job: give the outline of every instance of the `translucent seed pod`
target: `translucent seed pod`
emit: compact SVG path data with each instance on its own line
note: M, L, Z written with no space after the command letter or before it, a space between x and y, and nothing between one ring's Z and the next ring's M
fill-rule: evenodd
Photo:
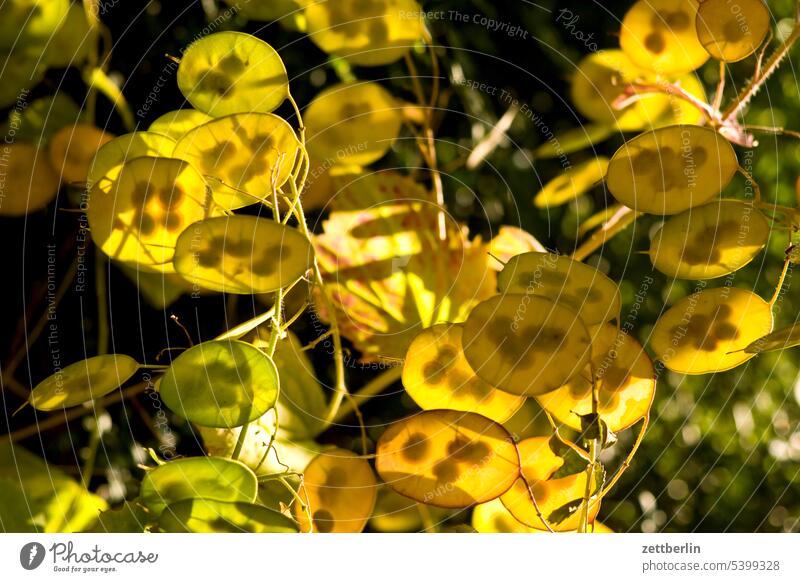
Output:
M620 46L632 61L641 67L662 75L678 75L695 70L708 60L708 54L698 39L695 27L698 4L697 0L638 0L624 16L620 32Z
M181 109L165 113L152 122L148 128L148 132L161 134L166 136L177 142L187 133L191 130L212 120L212 117L200 111L193 109Z
M335 85L319 93L308 107L304 119L307 129L307 147L311 155L327 164L341 164L365 166L380 159L390 150L400 131L402 124L400 109L391 94L378 84L371 82L352 82Z
M556 302L576 311L586 325L591 325L611 320L618 317L621 303L619 288L615 282L593 267L563 255L543 252L530 252L517 255L509 259L498 277L498 288L501 293L515 293L539 296Z
M39 383L31 392L29 402L36 409L46 411L76 406L104 396L115 390L131 378L140 367L136 361L128 356L120 354L106 354L73 363Z
M163 464L147 471L142 481L139 494L140 500L155 516L159 516L167 506L180 501L197 498L228 502L244 502L251 503L255 501L258 489L257 477L247 466L237 461L225 458L204 456L180 458Z
M590 334L576 312L560 304L535 295L507 294L494 297L480 303L473 309L464 325L463 340L464 352L468 362L477 375L496 388L519 395L533 396L555 390L584 369L590 358Z
M80 123L64 127L55 134L48 144L48 152L51 165L65 182L82 184L86 182L97 151L104 145L112 140L113 136L91 125Z
M407 392L423 410L446 409L478 413L501 424L511 418L524 403L525 399L496 389L475 375L464 356L462 346L462 326L455 324L439 324L426 329L416 336L410 346L404 362L402 381Z
M176 242L173 262L176 271L188 281L204 289L226 293L245 294L267 293L287 286L295 282L311 268L313 257L313 250L307 239L296 229L277 223L270 219L238 215L213 218L190 225L180 236Z
M303 484L298 492L300 497L308 506L311 516L311 522L308 521L308 516L299 503L292 504L293 514L300 525L300 531L305 532L313 531L323 533L358 533L363 530L374 508L377 492L377 482L373 471L368 462L349 451L339 448L325 451L313 459L303 473Z
M762 0L737 0L733 3L729 0L702 0L697 13L696 30L699 41L713 58L726 62L737 62L753 54L761 45L769 32L771 21L769 9Z
M177 414L200 426L220 428L232 428L244 425L259 418L276 404L279 387L278 371L271 358L262 351L245 342L237 341L208 341L190 348L177 357L159 382L159 393L165 405Z
M629 141L619 148L612 158L606 176L608 189L619 202L637 211L658 215L675 214L707 202L721 192L730 182L738 167L736 155L730 143L716 132L709 128L690 125L680 125L665 127L644 133Z
M221 207L230 210L254 204L262 200L272 200L273 187L277 189L284 185L290 176L300 152L300 143L290 125L280 117L266 113L242 113L219 118L199 126L185 134L176 145L173 156L189 161L207 177L214 192L214 199Z
M132 132L115 138L104 145L97 151L90 165L87 176L87 184L89 188L99 184L102 189L108 189L126 161L141 157L170 157L175 147L175 141L163 134L147 132Z
M158 531L169 533L296 533L298 529L297 524L289 517L275 510L256 504L240 502L226 502L207 499L196 498L178 502L170 505L165 509L158 521Z
M284 64L277 52L268 44L252 35L233 31L226 31L211 34L191 44L182 57L177 74L177 81L180 91L193 107L214 117L247 112L271 113L288 97L288 78Z
M744 351L748 345L772 331L773 319L770 305L758 296L746 290L729 287L702 290L682 299L667 311L657 322L650 336L650 343L657 357L671 371L693 375L725 371L737 367L755 355Z
M414 0L341 0L333 2L309 2L305 11L308 33L312 41L324 51L330 54L343 57L355 65L368 66L386 65L400 59L422 38L424 27L421 6Z
M46 152L28 144L20 143L15 143L4 146L7 163L2 191L4 195L0 197L0 216L22 216L40 210L49 204L55 197L59 189L59 177L49 163Z
M617 109L614 105L615 100L623 94L627 86L635 81L650 81L653 73L634 64L622 50L605 50L583 57L572 77L571 90L571 101L579 112L587 118L598 123L614 123L619 130L626 131L640 130L648 127L667 111L670 100L668 96L655 94L644 96L622 110Z
M631 426L646 416L650 408L656 389L655 372L652 362L642 346L628 334L618 330L615 324L604 323L591 330L594 336L592 355L592 366L557 390L537 397L541 406L562 423L578 431L582 429L582 417L591 414L593 409L591 376L593 371L597 387L598 401L597 412L602 420L612 432L618 432Z
M508 432L500 425L480 415L447 410L423 412L391 424L379 439L376 452L376 469L384 481L399 493L425 504L449 508L467 507L499 497L510 487L519 474L519 459L516 448Z
M683 279L698 280L710 279L727 275L744 267L763 249L768 241L771 229L766 217L750 203L734 200L720 200L687 210L668 219L652 238L649 253L653 265L660 271L669 276Z
M143 157L125 162L114 180L103 179L90 190L87 214L93 240L103 252L111 258L139 269L161 272L174 272L172 261L176 244L182 232L191 224L213 214L210 208L207 184L198 171L185 161L171 158Z

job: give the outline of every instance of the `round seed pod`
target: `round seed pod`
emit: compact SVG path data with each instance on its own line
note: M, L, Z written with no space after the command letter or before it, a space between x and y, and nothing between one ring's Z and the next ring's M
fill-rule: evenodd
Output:
M193 43L185 52L178 68L177 81L180 91L193 107L214 117L247 112L269 113L276 109L288 96L288 79L285 67L278 53L267 43L249 34L231 31L225 31L209 35Z
M46 44L57 32L66 20L69 9L69 0L6 0L0 6L0 51L6 51L26 49L38 49Z
M215 200L221 207L230 210L253 204L261 200L271 198L273 186L278 189L289 179L297 157L300 153L300 144L290 125L278 116L265 113L242 113L219 118L199 126L185 134L176 145L173 155L190 162L205 175L210 176Z
M29 399L30 404L38 410L47 411L75 406L104 396L115 390L131 378L140 366L135 360L125 355L106 354L73 363L39 383L31 392Z
M290 518L275 510L256 504L240 502L227 502L197 498L182 501L169 505L164 511L158 521L159 532L173 533L296 533L298 529L297 524Z
M58 29L48 40L42 59L50 68L66 68L72 66L77 67L85 63L97 41L97 30L90 26L84 6L80 3L70 5L69 10ZM59 4L51 0L47 4Z
M326 53L343 57L355 65L368 66L385 65L401 59L422 36L424 29L421 6L414 0L366 0L362 2L310 2L305 9L308 33L312 41Z
M212 120L212 117L200 111L193 109L182 109L169 112L162 115L152 122L148 128L148 132L161 134L166 136L177 142L187 133L193 129Z
M649 253L653 265L660 271L669 276L684 279L699 280L710 279L727 275L744 267L762 250L768 241L771 229L766 217L750 203L734 200L720 200L687 210L668 219L652 238Z
M675 214L704 203L716 196L730 182L738 167L736 155L730 143L710 128L687 125L677 125L658 129L641 134L620 147L612 158L606 176L608 189L619 202L637 211L652 214Z
M312 266L313 250L307 239L297 230L269 219L237 215L213 218L195 223L187 228L177 240L173 262L177 272L191 283L208 290L246 295L271 292L287 286L302 277Z
M505 265L498 277L498 288L501 293L515 293L539 296L556 302L576 311L586 325L591 325L611 320L618 317L621 303L619 288L610 278L592 267L563 255L541 252L529 252L512 257Z
M737 62L753 54L761 45L769 32L770 24L770 12L763 0L738 0L734 2L727 0L703 0L698 9L696 21L696 33L701 44L713 58L726 62Z
M377 492L377 483L373 472L368 462L349 451L339 448L323 452L312 460L303 473L303 484L298 493L307 504L311 515L311 523L302 507L296 502L292 507L294 516L303 532L313 531L323 533L358 533L363 530L374 508Z
M667 311L657 322L650 337L650 343L656 355L669 370L684 374L703 374L728 370L739 366L754 356L744 350L749 344L771 332L773 324L773 317L769 304L756 295L746 290L729 287L723 287L704 290L684 298Z
M382 157L389 151L400 132L402 121L399 107L390 93L378 84L371 82L350 82L336 85L325 90L316 96L307 109L304 120L308 130L307 145L310 154L316 159L326 163L366 166Z
M609 159L600 156L588 160L568 169L549 182L545 186L534 198L534 205L540 208L549 208L559 206L572 201L590 190L605 177Z
M93 187L90 193L87 214L93 240L105 254L114 259L140 269L161 272L173 272L172 259L179 236L192 222L198 221L209 215L206 183L202 176L189 164L181 160L169 158L143 157L127 161L113 180L104 179Z
M702 125L704 118L704 113L692 104L684 99L677 96L669 95L669 105L664 113L653 123L653 129L658 128L676 125ZM690 73L681 77L676 81L685 92L696 97L703 102L707 102L707 98L704 85L695 73Z
M519 454L522 461L522 472L528 483L519 478L500 499L514 518L523 524L538 530L547 530L547 527L539 516L539 512L554 531L573 531L578 529L580 522L580 507L585 494L588 474L585 470L562 476L558 472L565 464L565 459L553 452L548 437L534 437L518 443ZM594 521L599 510L599 502L590 507L589 522ZM536 506L531 499L531 493L536 500Z
M573 310L536 295L508 294L494 297L480 303L473 309L465 323L462 340L466 359L477 375L495 387L517 395L533 396L554 390L584 369L590 358L590 336L584 324Z
M462 326L455 324L438 324L424 330L414 339L409 347L403 368L402 381L407 392L423 410L446 409L477 413L500 423L507 421L524 404L525 398L497 390L475 375L464 356L462 346Z
M90 165L87 176L87 183L89 188L98 184L104 189L108 189L126 161L141 157L170 157L175 147L175 141L166 136L157 133L145 132L132 132L115 138L100 147Z
M21 143L5 144L7 165L5 180L0 191L0 216L22 216L40 210L49 204L55 197L59 189L59 178L48 162L46 153L31 145Z
M239 461L218 457L203 457L178 458L147 471L142 481L139 497L141 501L155 516L159 516L167 506L180 501L197 498L201 498L227 502L244 502L251 503L256 500L258 484L256 475L245 465Z
M639 0L628 11L623 19L620 35L620 47L636 65L663 75L676 75L686 73L696 69L708 60L708 54L698 39L695 27L698 4L695 0Z
M62 180L69 183L83 183L87 181L89 170L98 151L101 147L112 140L113 136L92 125L80 123L74 125L66 126L57 132L50 141L48 147L49 160L52 166L60 175Z
M615 124L618 129L624 131L636 131L650 126L662 115L666 113L670 100L669 96L656 94L644 96L622 110L616 109L612 104L624 91L626 86L637 80L647 80L653 74L634 64L622 50L604 50L584 57L572 77L571 90L571 99L577 110L588 119L600 123Z
M471 522L473 528L479 533L536 533L540 531L525 525L518 521L505 507L500 499L495 499L482 504L476 505L473 511Z
M262 351L245 342L237 341L210 341L196 345L178 356L159 382L159 392L164 403L171 410L190 421L203 427L232 428L244 425L259 418L276 404L279 387L278 371L271 358Z
M425 504L449 508L467 507L499 497L509 488L519 474L519 458L512 438L502 426L480 415L447 410L425 411L392 424L379 439L376 454L376 469L385 482L399 493Z
M557 390L537 397L541 406L562 423L578 431L582 430L582 417L592 413L592 384L590 380L593 369L598 391L598 414L612 432L618 432L631 426L644 417L650 408L656 389L655 372L652 362L640 344L628 334L618 330L614 324L605 323L592 330L596 338L592 350L592 366Z

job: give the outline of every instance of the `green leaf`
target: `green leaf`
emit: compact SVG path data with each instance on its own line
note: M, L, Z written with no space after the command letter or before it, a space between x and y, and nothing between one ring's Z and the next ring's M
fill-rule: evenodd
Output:
M49 465L41 458L17 445L3 444L0 449L0 530L8 532L25 532L52 533L85 531L96 523L100 512L107 508L106 502L101 498L87 491L77 482L58 469Z
M793 325L773 332L754 341L744 348L745 353L755 354L786 349L800 345L800 326Z
M579 451L577 447L569 445L562 440L560 436L556 432L549 440L549 445L554 454L563 459L563 463L548 479L558 479L579 473L585 471L588 466L589 462Z

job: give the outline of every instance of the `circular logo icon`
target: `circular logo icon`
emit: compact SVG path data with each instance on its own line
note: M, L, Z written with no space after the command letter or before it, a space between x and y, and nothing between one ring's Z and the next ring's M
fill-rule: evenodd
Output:
M20 552L20 562L23 568L27 570L33 570L39 567L42 563L45 557L45 549L43 545L37 542L30 542L23 546Z

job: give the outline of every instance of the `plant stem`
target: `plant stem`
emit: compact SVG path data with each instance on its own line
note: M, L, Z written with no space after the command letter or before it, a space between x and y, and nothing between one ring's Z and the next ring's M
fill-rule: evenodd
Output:
M588 240L581 245L573 252L572 257L575 260L582 261L607 242L637 220L643 213L635 211L627 207L623 206L598 230L593 233Z
M748 84L726 110L722 113L721 118L723 122L736 117L748 104L757 93L770 76L775 72L794 44L800 37L800 22L797 22L789 35L772 55L767 62L754 76Z

